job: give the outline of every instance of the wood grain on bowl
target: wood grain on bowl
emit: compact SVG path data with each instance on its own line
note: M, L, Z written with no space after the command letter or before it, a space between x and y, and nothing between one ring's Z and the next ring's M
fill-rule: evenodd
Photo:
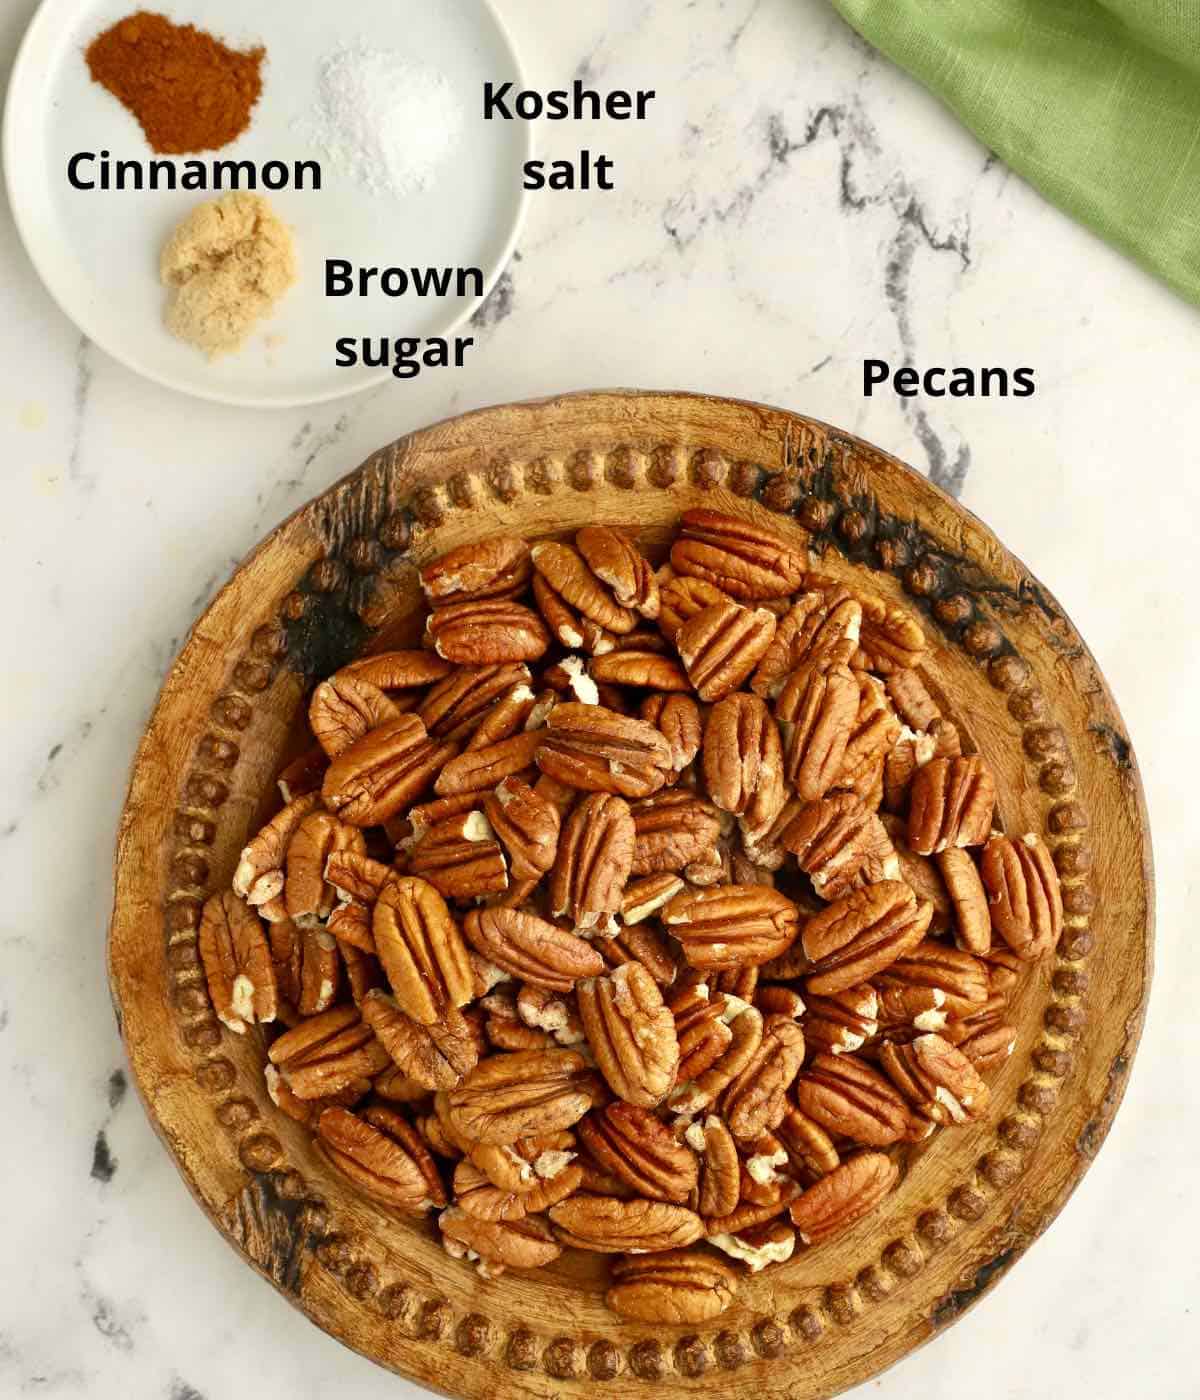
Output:
M1117 710L1086 647L1050 593L969 513L889 455L823 424L763 406L691 395L606 392L484 410L420 431L383 450L268 536L200 619L167 680L137 757L119 838L109 955L112 992L132 1066L150 1116L201 1206L247 1259L323 1329L382 1364L453 1396L693 1393L826 1397L874 1374L942 1330L990 1288L1049 1224L1101 1145L1123 1093L1143 1017L1151 968L1152 884L1148 828L1136 765ZM1028 974L1014 1052L993 1078L987 1118L936 1138L881 1208L838 1240L742 1281L736 1305L709 1324L676 1327L623 1322L604 1307L604 1267L571 1251L544 1271L485 1282L444 1255L433 1232L356 1193L314 1150L310 1134L273 1107L263 1079L264 1044L254 1026L237 1036L215 1017L197 954L202 904L229 883L246 840L271 812L274 775L298 754L299 723L313 685L361 653L419 644L417 568L458 545L502 530L542 539L601 522L632 527L654 557L683 509L700 504L808 537L823 573L870 569L875 591L924 615L931 647L923 666L998 775L1002 829L1042 835L1063 883L1064 928L1056 951Z

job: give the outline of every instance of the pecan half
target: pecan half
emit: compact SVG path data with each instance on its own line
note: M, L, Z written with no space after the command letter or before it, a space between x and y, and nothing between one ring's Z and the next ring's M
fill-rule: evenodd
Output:
M571 1050L501 1053L481 1061L455 1090L450 1091L445 1100L448 1125L469 1142L506 1144L531 1135L557 1132L573 1126L588 1110L603 1101L604 1093L599 1077L590 1071L583 1056Z
M643 618L654 620L659 614L659 586L652 567L633 542L619 531L607 526L587 526L580 529L575 536L576 547L593 573L611 589L618 605L635 611Z
M421 585L427 599L435 606L449 602L514 597L524 589L532 570L529 547L523 539L509 535L494 535L483 540L458 547L421 569Z
M690 1147L677 1141L669 1128L645 1108L626 1103L613 1103L603 1110L594 1111L581 1121L578 1128L579 1138L598 1165L626 1184L636 1196L683 1204L687 1203L696 1189L698 1178L698 1160Z
M627 963L615 969L608 977L581 980L576 988L580 1017L596 1062L610 1087L627 1103L649 1108L662 1100L673 1083L679 1060L679 1048L674 1019L651 975L638 963Z
M1017 956L1024 960L1037 959L1053 949L1061 936L1063 921L1063 906L1058 874L1049 851L1036 835L1028 834L1015 841L1007 837L993 837L984 847L981 864L982 882L987 892L991 926Z
M666 739L670 747L672 768L678 774L693 761L700 749L702 728L698 706L690 696L671 694L667 695L650 695L643 701L640 710L640 718L654 726Z
M865 1152L854 1156L809 1188L791 1205L790 1214L802 1241L809 1245L818 1245L844 1233L873 1210L893 1189L899 1177L899 1169L885 1153Z
M439 1222L444 1247L451 1256L461 1258L469 1253L478 1256L478 1272L485 1278L495 1278L507 1267L530 1269L542 1267L560 1256L562 1249L546 1222L536 1215L513 1221L490 1221L475 1217L456 1205L442 1211Z
M384 1046L395 1065L412 1081L429 1091L453 1089L479 1061L479 1048L473 1029L460 1011L448 1005L439 1020L423 1026L404 1012L394 998L380 990L372 990L363 998L360 1009L363 1018Z
M342 1107L327 1108L316 1122L317 1146L332 1165L368 1195L406 1214L417 1215L446 1204L447 1197L435 1164L415 1128L396 1112L381 1105L356 1114Z
M851 663L858 669L867 669L884 676L898 670L910 670L919 663L925 649L925 637L919 621L903 608L890 604L878 596L870 594L856 594L863 609L858 651Z
M685 670L676 659L647 650L623 649L594 657L589 668L590 676L601 685L628 686L664 692L687 693L691 691L691 683Z
M544 1157L554 1159L555 1173L544 1178L535 1173L531 1164L528 1168L532 1179L518 1188L498 1186L470 1159L459 1162L454 1172L453 1185L456 1202L469 1215L481 1220L515 1222L542 1211L573 1195L579 1188L583 1179L583 1169L571 1160L576 1155L571 1151L546 1152Z
M276 1039L268 1049L268 1058L279 1070L292 1092L301 1099L310 1100L337 1095L359 1080L372 1078L391 1063L386 1049L362 1020L356 1006L336 1006L318 1016L305 1020Z
M805 1037L809 1046L818 1053L841 1054L857 1051L876 1034L879 1028L879 997L874 987L864 983L827 996L807 994L804 1024Z
M470 739L501 702L515 693L525 691L531 703L534 697L529 689L530 675L528 667L521 663L506 663L490 666L456 668L429 689L417 712L431 736L451 741Z
M648 1257L632 1256L613 1263L612 1282L605 1296L607 1307L620 1316L633 1321L660 1324L692 1324L708 1321L724 1312L736 1301L737 1277L733 1269L710 1255L683 1249L662 1252Z
M543 584L582 618L609 633L620 635L633 631L637 621L633 612L617 603L610 588L598 577L578 550L569 545L555 542L543 542L532 547L532 559L536 574ZM577 640L572 641L560 636L560 641L573 648L587 645L581 634ZM544 600L544 591L535 594L541 608Z
M258 914L230 890L208 898L203 908L198 935L198 947L214 1009L221 1022L236 1034L244 1034L247 1024L274 1021L277 1010L277 991L271 952Z
M756 696L740 693L726 697L714 706L705 725L703 765L706 787L714 803L723 810L741 817L751 845L755 837L769 830L786 801L782 748L778 728L763 701Z
M460 602L437 608L429 617L426 624L426 637L438 656L456 663L478 667L535 660L545 654L551 640L541 617L531 609L519 603L500 599L486 599L481 601Z
M986 955L991 949L992 929L988 900L980 874L971 856L962 848L952 847L938 854L935 859L953 907L957 943L959 947L978 955Z
M943 993L942 1003L948 1014L959 1016L967 1014L986 1000L990 991L988 965L973 955L932 940L924 940L873 980L879 989L895 984L912 987L935 988Z
M563 993L570 991L579 978L598 976L604 971L604 963L599 953L585 940L530 913L508 908L473 909L467 916L464 925L466 935L473 948L492 963L522 980L551 991Z
M474 971L460 931L442 896L430 883L417 877L398 877L383 888L373 910L372 929L377 952L400 1007L418 1022L427 1026L440 1018L447 1006L462 1007L474 999Z
M812 964L805 986L811 993L830 995L866 981L918 946L926 934L932 910L929 904L919 904L910 888L897 881L885 881L851 892L808 920L802 936L804 949Z
M544 731L536 730L520 733L486 747L470 750L450 759L437 777L434 789L440 796L449 797L467 793L482 794L510 776L527 773L533 765L542 745Z
M327 806L343 821L359 827L379 824L413 802L454 751L452 747L430 739L420 718L412 714L403 715L372 730L333 760L324 777L321 794Z
M880 1051L881 1067L919 1116L938 1124L961 1123L979 1119L985 1114L989 1099L988 1089L969 1059L959 1050L937 1034L924 1034L905 1044L887 1043Z
M897 880L899 876L899 865L894 848L879 818L853 793L836 793L830 796L806 805L784 830L779 838L782 846L794 854L801 869L810 876L815 891L823 899L836 900L861 881Z
M550 908L554 917L566 915L574 924L577 932L585 934L615 931L613 917L620 909L634 858L635 826L628 804L621 798L606 792L593 792L573 809L563 826L549 885Z
M795 1098L801 1112L827 1130L835 1138L847 1138L867 1146L884 1147L903 1140L912 1134L912 1120L906 1100L880 1073L853 1056L818 1055L796 1081Z
M701 797L683 789L672 789L634 805L631 813L635 837L630 873L638 876L681 871L694 862L707 860L716 849L721 833L721 822L715 808Z
M709 1108L750 1061L762 1042L764 1020L758 1010L732 995L716 998L716 1019L700 1019L684 1028L676 1020L680 1046L680 1060L676 1087L669 1095L669 1108L678 1114L694 1114Z
M794 592L801 585L807 565L807 549L794 546L774 531L716 511L700 508L683 512L680 535L671 549L671 565L677 572L706 580L733 597L755 600L772 599Z
M885 684L889 696L897 712L906 725L914 731L927 732L934 721L940 717L940 710L930 695L919 672L911 669L902 669L889 672Z
M546 798L516 777L510 775L502 780L483 800L483 810L493 830L507 851L513 877L518 880L537 879L553 866L558 845L561 820L558 809Z
M386 691L417 688L437 682L451 672L452 664L424 649L394 650L363 657L350 663L337 673L339 677L352 676Z
M292 837L287 852L284 900L288 918L299 921L328 919L337 901L337 891L326 879L326 866L330 857L341 853L365 857L366 847L362 831L327 812L313 811L302 821Z
M776 1131L787 1153L792 1168L803 1183L810 1184L831 1173L841 1162L833 1137L823 1127L794 1106L789 1105Z
M996 794L995 781L990 768L980 756L932 760L917 771L911 784L908 835L909 845L919 854L930 855L952 846L963 847L985 844L990 833Z
M309 723L314 735L332 760L372 729L383 723L398 718L400 711L379 687L352 673L340 672L315 687L308 711Z
M857 650L862 613L861 605L846 590L834 587L828 590L816 590L803 594L781 618L771 644L758 664L750 684L754 693L772 699L779 694L790 674L801 667L836 668L847 665Z
M786 1092L800 1071L805 1052L805 1037L801 1027L791 1020L780 1016L771 1016L765 1021L763 1038L755 1054L725 1091L721 1103L722 1112L733 1135L742 1140L752 1140L775 1129L781 1121L787 1108Z
M505 891L509 885L507 865L502 849L483 811L473 810L431 827L412 849L409 864L411 874L427 880L446 898L465 899Z
M233 891L259 910L270 923L287 918L282 896L285 882L285 858L292 837L301 823L318 805L321 796L316 792L310 792L293 799L263 827L242 851L232 882Z
M702 700L712 702L731 694L747 679L770 644L776 630L776 617L765 608L752 609L727 601L702 609L682 625L674 640L690 681Z
M676 1249L693 1243L703 1236L704 1226L699 1216L686 1207L667 1202L636 1198L631 1200L589 1195L578 1195L551 1208L549 1214L559 1239L565 1244L590 1251L608 1253L648 1253Z
M800 799L807 802L823 798L844 771L847 749L858 715L860 696L858 681L846 665L824 666L808 664L791 673L779 694L775 711L785 739L785 774Z
M738 1206L741 1190L741 1163L734 1138L725 1123L716 1115L708 1114L702 1123L698 1120L686 1129L685 1140L699 1155L699 1174L695 1207L704 1219L728 1217Z
M892 710L881 682L874 676L859 672L859 703L846 748L837 784L857 793L870 806L877 808L882 797L882 780L885 761L902 730L902 726Z
M628 798L647 797L662 788L673 771L670 746L657 729L644 721L621 716L604 707L572 702L558 705L550 716L536 758L540 771L559 782L583 791L610 792Z
M680 942L689 965L707 970L760 965L784 953L796 938L800 924L796 904L779 892L764 885L719 885L710 888L679 893L663 910L662 918L666 927Z
M1017 1029L1007 1021L1007 1006L1004 996L993 995L969 1015L946 1023L939 1033L962 1052L980 1074L988 1074L1000 1068L1012 1054L1017 1040Z
M678 969L675 957L661 933L651 927L641 926L643 920L662 907L683 887L683 880L676 876L666 874L650 877L627 886L621 914L622 925L614 937L600 941L599 949L610 966L618 966L630 961L637 961L646 968L660 986L667 987L675 980Z
M732 601L729 595L716 586L698 578L675 574L668 564L660 573L660 612L658 620L659 629L668 641L673 642L686 621L705 608L714 604Z

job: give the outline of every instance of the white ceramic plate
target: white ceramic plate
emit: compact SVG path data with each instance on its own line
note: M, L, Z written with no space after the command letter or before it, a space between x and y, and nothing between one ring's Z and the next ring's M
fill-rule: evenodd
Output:
M483 81L522 83L517 56L488 0L253 0L174 0L159 8L177 23L192 23L237 48L265 45L264 87L249 130L231 146L199 158L255 161L320 159L322 190L264 192L294 232L300 264L299 281L238 354L211 361L170 335L163 326L164 291L158 280L158 253L178 220L211 191L75 191L66 178L67 159L77 151L108 149L114 158L153 158L133 115L90 78L82 53L95 35L138 7L130 0L44 0L27 33L11 77L5 116L4 157L11 203L25 247L51 293L87 336L119 360L152 379L199 397L245 405L282 406L332 399L393 378L390 368L336 368L333 343L342 336L445 336L472 316L482 297L325 297L325 259L345 258L358 265L479 267L488 293L513 252L524 211L521 167L531 148L529 123L482 120ZM371 194L311 146L302 129L315 104L320 61L342 44L389 50L443 72L462 104L464 120L458 141L426 189L402 199Z

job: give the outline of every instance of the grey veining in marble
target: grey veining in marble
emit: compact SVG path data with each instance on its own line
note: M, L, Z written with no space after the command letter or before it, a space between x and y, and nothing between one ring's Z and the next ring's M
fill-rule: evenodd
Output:
M1200 667L1192 570L1200 497L1195 424L1198 314L1040 200L817 0L619 0L586 6L498 0L537 87L587 82L659 91L646 123L541 124L540 155L569 157L588 144L616 160L616 191L535 195L518 254L473 325L478 344L465 372L430 374L324 408L258 413L192 402L138 380L79 335L42 291L0 208L0 473L0 595L4 600L0 846L7 900L0 916L0 1084L5 1092L0 1197L5 1203L0 1295L0 1395L220 1400L253 1392L257 1400L389 1399L418 1393L322 1336L236 1258L196 1209L132 1093L108 1000L104 962L112 847L130 759L160 683L192 621L259 536L385 441L423 423L488 403L600 385L686 388L781 403L854 430L908 459L984 518L1057 594L1089 641L1118 696L1142 765L1155 827L1159 888L1159 976L1146 1039L1111 1140L1054 1228L989 1299L944 1336L859 1394L990 1400L1196 1397L1191 1316L1200 1278L1195 1160L1200 1149L1193 872L1200 867L1195 719ZM903 364L1035 365L1038 392L1026 400L863 397L863 357ZM0 65L10 63L33 0L10 0L0 15Z

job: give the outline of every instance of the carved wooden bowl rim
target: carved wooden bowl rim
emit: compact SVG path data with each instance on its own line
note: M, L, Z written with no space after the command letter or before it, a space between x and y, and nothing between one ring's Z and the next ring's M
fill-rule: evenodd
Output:
M384 449L291 517L258 546L197 623L166 681L136 758L119 836L109 958L111 990L134 1075L152 1120L202 1207L234 1247L319 1326L382 1364L455 1396L629 1394L648 1383L669 1396L705 1390L824 1397L870 1377L951 1323L1002 1275L1054 1217L1095 1156L1119 1104L1142 1025L1151 972L1153 878L1143 791L1119 714L1092 657L1054 599L972 514L886 452L818 421L753 403L686 394L606 391L482 409L413 433ZM304 1134L274 1110L254 1069L262 1050L227 1033L212 1016L195 952L199 910L206 895L226 884L254 811L238 783L260 747L279 739L270 697L296 705L311 674L331 671L371 637L413 574L412 560L498 527L494 516L537 524L565 502L564 525L607 510L638 522L665 492L674 512L698 500L804 526L817 552L873 569L880 590L906 596L979 704L1005 716L1025 816L1037 818L1063 879L1068 920L1062 945L1028 990L1017 1051L996 1082L990 1120L959 1132L938 1168L910 1173L880 1214L825 1250L815 1274L803 1258L754 1278L746 1305L704 1327L643 1327L610 1317L515 1308L512 1276L485 1285L456 1260L397 1262L390 1238L359 1229L358 1202L304 1147Z

